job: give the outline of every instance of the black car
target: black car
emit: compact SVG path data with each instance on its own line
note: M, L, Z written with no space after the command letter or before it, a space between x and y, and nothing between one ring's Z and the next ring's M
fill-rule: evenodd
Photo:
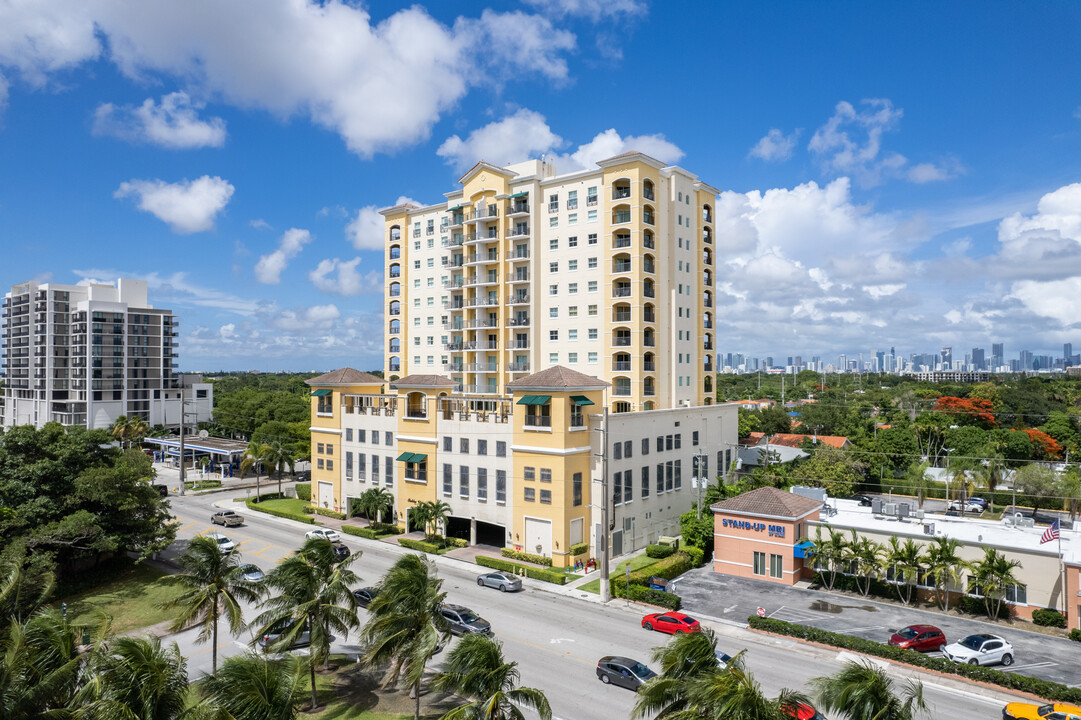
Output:
M342 560L349 557L351 553L350 549L342 542L336 542L331 544L336 557L340 560Z
M605 656L598 661L596 672L599 679L605 684L613 684L637 691L642 684L656 676L652 670L638 661L623 656Z
M861 506L872 506L872 498L865 494L857 494L853 495L851 499L858 501Z
M477 615L471 610L463 606L451 604L444 604L441 609L442 614L448 623L452 634L459 635L474 633L490 635L492 631L490 623Z
M366 608L370 603L378 594L378 589L371 587L354 590L353 595L358 606Z

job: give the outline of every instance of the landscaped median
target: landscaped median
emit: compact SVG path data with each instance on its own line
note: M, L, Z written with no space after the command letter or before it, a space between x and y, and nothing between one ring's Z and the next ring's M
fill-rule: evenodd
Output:
M260 496L259 503L250 498L245 500L246 507L250 510L264 513L283 518L289 519L308 524L322 525L304 512L305 503L301 500L293 498L282 498L275 493Z
M1027 692L1050 701L1074 703L1081 703L1081 688L1072 688L1062 684L1021 675L983 666L958 663L942 658L929 657L919 652L847 635L773 619L752 616L748 618L748 625L753 629L805 640L915 666L921 668L964 677L968 679L988 683L1012 690Z

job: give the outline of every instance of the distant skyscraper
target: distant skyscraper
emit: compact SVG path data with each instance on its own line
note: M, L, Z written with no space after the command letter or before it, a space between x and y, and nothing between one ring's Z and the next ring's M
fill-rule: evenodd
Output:
M1004 343L994 343L992 346L992 370L1004 364L1005 357L1004 352Z
M1068 365L1072 363L1073 352L1072 351L1072 343L1064 343L1063 348L1063 358L1066 364Z
M952 347L947 346L942 349L940 357L943 370L952 370Z
M985 370L986 368L985 352L983 348L973 348L971 353L972 363L975 370Z
M1031 351L1023 350L1019 354L1019 370L1024 371L1028 371L1033 370L1033 355Z

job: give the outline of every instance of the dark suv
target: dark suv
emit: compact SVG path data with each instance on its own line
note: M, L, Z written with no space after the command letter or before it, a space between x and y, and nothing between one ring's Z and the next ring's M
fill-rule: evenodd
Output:
M444 604L441 609L443 617L447 620L451 633L455 635L462 635L470 633L475 633L491 635L491 624L466 607L452 604Z
M642 684L656 676L652 670L643 664L630 658L619 656L605 656L598 661L596 672L597 676L603 683L616 685L637 691Z

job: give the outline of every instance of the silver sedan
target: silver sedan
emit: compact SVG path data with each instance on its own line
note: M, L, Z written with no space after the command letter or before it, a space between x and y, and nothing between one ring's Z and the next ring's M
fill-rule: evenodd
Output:
M502 592L513 591L519 591L523 589L523 584L520 578L507 572L499 571L478 575L477 583L479 586L497 588Z

